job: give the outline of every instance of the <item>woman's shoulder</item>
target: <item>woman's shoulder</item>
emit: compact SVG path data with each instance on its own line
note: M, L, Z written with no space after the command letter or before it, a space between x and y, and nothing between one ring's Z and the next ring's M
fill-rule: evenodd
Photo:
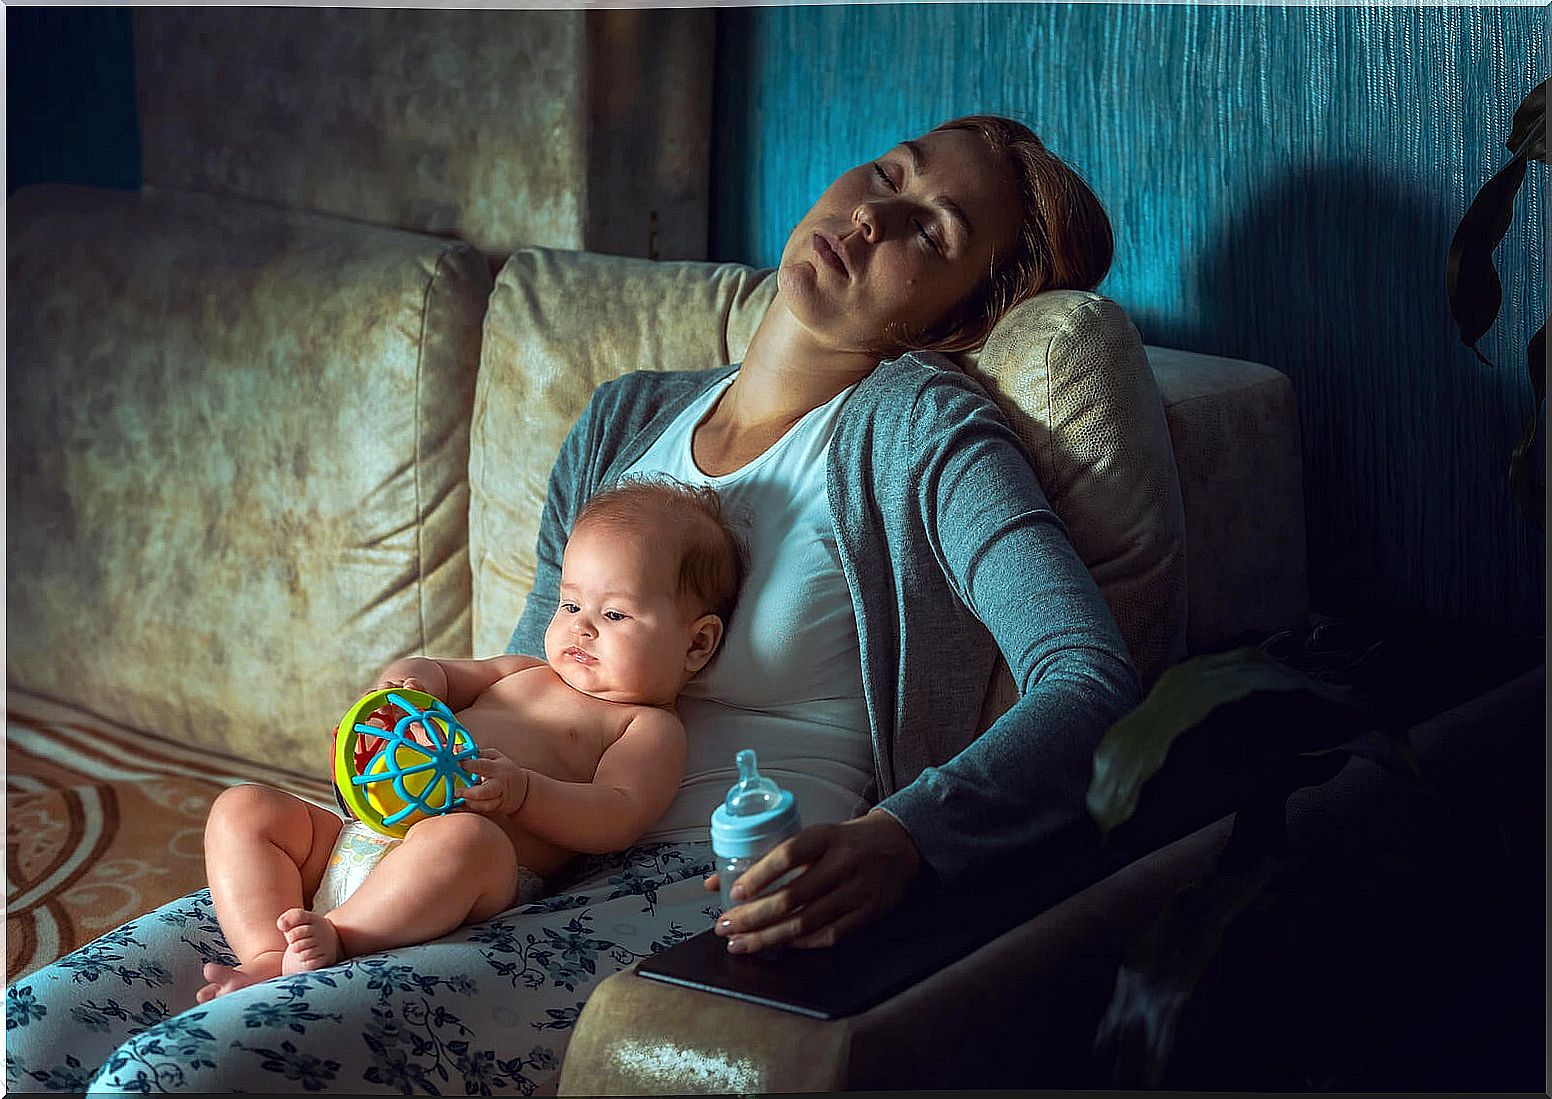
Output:
M911 425L915 436L941 437L943 428L963 424L978 416L985 415L999 421L1003 417L995 401L978 382L941 354L928 351L913 351L881 363L859 389L860 403L874 416L889 422Z

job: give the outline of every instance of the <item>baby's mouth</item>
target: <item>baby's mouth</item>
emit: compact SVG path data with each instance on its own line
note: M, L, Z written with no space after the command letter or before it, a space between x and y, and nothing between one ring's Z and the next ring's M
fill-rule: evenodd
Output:
M562 655L584 665L592 665L597 663L596 659L593 655L578 647L572 646L565 649Z

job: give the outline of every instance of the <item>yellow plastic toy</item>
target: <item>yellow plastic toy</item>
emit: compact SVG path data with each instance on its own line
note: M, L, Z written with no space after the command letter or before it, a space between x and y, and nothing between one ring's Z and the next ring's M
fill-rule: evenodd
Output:
M457 791L461 785L471 785L478 779L459 765L479 752L470 733L445 704L425 692L402 688L369 692L346 712L337 727L334 750L334 783L343 806L375 832L399 839L418 820L452 811L464 803ZM364 724L363 720L387 702L405 713L391 730ZM382 744L371 752L360 740L364 737L378 738ZM412 730L418 724L424 732L425 744L414 738Z

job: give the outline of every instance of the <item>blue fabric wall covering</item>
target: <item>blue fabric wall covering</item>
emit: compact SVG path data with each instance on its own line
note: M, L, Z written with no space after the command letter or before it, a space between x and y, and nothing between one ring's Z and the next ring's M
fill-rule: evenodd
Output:
M1067 4L919 4L757 8L723 12L719 36L714 257L772 265L790 227L836 172L950 116L983 110L1021 117L1082 171L1106 201L1117 231L1118 259L1102 290L1128 308L1147 342L1268 362L1292 376L1301 405L1313 601L1326 612L1403 611L1544 634L1544 538L1515 512L1506 484L1508 456L1532 407L1523 348L1544 312L1547 168L1534 164L1499 259L1505 312L1482 346L1496 368L1483 368L1457 340L1443 294L1444 256L1454 227L1479 185L1508 157L1502 143L1518 100L1548 72L1544 7L1300 7Z

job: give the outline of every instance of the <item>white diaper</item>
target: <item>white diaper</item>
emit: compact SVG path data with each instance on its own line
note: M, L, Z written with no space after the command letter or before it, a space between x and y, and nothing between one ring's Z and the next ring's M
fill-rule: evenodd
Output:
M402 841L378 833L359 821L352 820L345 822L336 840L322 879L313 899L312 911L317 914L324 914L340 906L357 890L375 866ZM518 869L518 890L512 906L531 903L543 896L546 887L543 879L521 865Z

